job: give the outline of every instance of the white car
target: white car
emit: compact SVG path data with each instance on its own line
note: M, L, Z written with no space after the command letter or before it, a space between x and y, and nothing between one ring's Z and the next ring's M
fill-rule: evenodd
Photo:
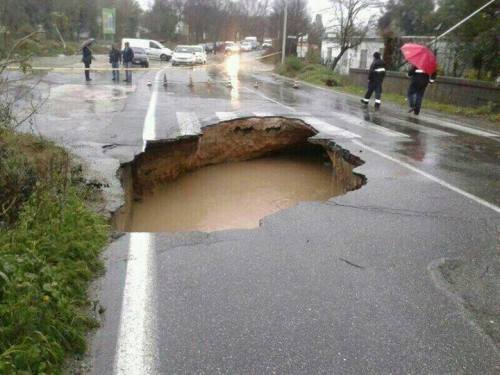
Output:
M233 42L226 41L225 44L225 53L239 53L240 51L240 47L237 43Z
M266 49L271 48L272 48L273 44L273 40L271 39L264 39L262 46L262 48Z
M194 46L196 50L196 59L197 63L202 64L207 64L207 56L205 46L201 45L197 45L199 46Z
M243 42L241 45L241 51L244 52L249 52L253 50L253 46L251 42Z
M205 52L202 46L196 46L182 45L176 47L173 54L172 61L173 66L182 65L186 65L207 64L207 57Z
M172 51L168 48L164 46L159 42L154 40L146 39L124 38L122 41L122 51L125 47L125 43L128 42L130 45L130 47L136 47L143 48L150 59L157 59L163 61L169 61L172 56Z
M251 43L252 49L254 50L259 48L259 43L257 39L258 38L253 36L249 36L245 38L244 42L247 43Z

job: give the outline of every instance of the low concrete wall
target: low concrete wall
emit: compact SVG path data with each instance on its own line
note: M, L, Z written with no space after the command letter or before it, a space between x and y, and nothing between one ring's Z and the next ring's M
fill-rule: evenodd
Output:
M496 87L494 83L480 81L476 81L450 77L438 77L435 84L428 86L425 97L432 100L443 103L461 106L481 106L493 102L497 107L500 106L500 88ZM384 80L383 91L388 92L406 95L410 80L404 72L398 72L388 71ZM349 78L352 84L359 86L366 86L367 82L368 70L351 68L349 72Z

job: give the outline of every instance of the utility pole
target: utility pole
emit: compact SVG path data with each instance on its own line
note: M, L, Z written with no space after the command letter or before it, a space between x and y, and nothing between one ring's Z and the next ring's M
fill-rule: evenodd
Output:
M285 62L286 52L287 30L287 25L288 5L288 0L285 0L284 17L284 23L283 32L282 39L283 37L282 46L282 64L286 63Z
M436 37L430 44L431 45L435 43L440 39L466 22L471 18L484 9L495 2L497 0L490 0L485 4L465 18L452 27L442 34Z

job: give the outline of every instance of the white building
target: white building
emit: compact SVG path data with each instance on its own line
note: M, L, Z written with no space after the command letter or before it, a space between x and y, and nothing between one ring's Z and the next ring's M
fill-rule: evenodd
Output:
M383 56L384 46L384 42L383 38L377 37L368 37L363 40L363 42L355 48L346 51L337 65L336 71L341 74L348 74L350 68L358 68L365 69L369 68L372 58L374 52L380 52ZM323 39L321 49L321 58L323 64L330 65L340 51L339 45L333 33L327 33L325 38Z

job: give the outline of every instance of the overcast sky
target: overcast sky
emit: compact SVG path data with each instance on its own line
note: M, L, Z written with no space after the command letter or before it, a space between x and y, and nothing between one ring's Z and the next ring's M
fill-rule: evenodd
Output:
M309 0L310 8L312 14L314 15L314 13L325 8L329 7L331 4L329 0ZM153 0L138 0L138 1L144 9L145 8L149 6L153 3Z

